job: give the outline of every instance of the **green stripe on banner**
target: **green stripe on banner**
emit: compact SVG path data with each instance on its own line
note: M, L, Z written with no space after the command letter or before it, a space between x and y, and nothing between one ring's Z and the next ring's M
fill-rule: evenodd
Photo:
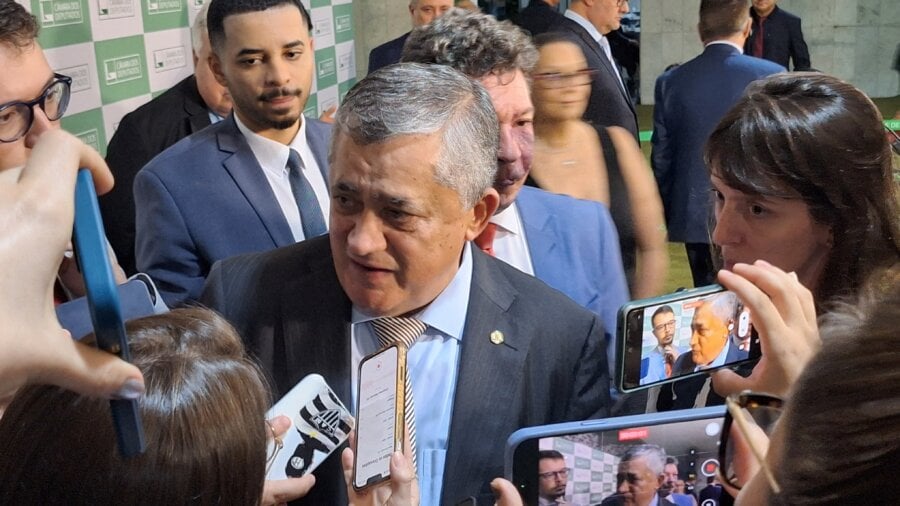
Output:
M900 119L889 119L883 121L886 128L896 131L900 131ZM652 130L639 131L639 140L642 142L650 142L652 134Z

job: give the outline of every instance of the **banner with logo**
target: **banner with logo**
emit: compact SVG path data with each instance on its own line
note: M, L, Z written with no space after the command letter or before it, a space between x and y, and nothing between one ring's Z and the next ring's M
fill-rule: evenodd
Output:
M17 0L36 16L41 26L39 40L54 71L72 77L72 98L65 117L61 121L62 127L105 155L106 146L123 116L171 87L193 72L190 26L205 0ZM310 12L315 42L315 75L305 114L315 118L340 100L355 82L356 73L352 11L352 0L301 0Z

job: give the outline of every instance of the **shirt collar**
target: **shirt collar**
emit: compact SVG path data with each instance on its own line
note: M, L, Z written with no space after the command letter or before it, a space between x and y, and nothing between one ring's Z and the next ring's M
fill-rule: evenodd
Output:
M510 206L491 217L490 222L497 225L505 231L514 235L520 235L522 226L518 214L515 200Z
M306 134L305 130L306 122L301 115L300 126L295 136L289 144L285 145L262 136L254 132L241 122L236 112L233 116L239 130L244 136L251 150L262 168L273 173L279 177L285 172L290 149L294 149L302 156L303 152L302 148L305 144Z
M451 281L433 301L419 312L413 316L433 328L454 339L461 340L466 320L472 279L473 266L471 246L468 241L463 247L462 260L458 269ZM351 323L355 324L370 321L378 318L363 314L354 304L351 314Z
M697 365L694 371L699 371L721 366L725 363L731 345L730 336L726 338L726 342L724 348L720 352L720 353L710 364L706 365Z
M599 43L604 37L592 23L576 12L572 11L571 9L567 9L564 14L564 16L579 24L582 27L590 34L593 39Z
M730 41L720 40L716 40L706 44L705 47L708 47L712 45L727 45L732 47L738 50L740 54L743 54L744 52L742 47Z

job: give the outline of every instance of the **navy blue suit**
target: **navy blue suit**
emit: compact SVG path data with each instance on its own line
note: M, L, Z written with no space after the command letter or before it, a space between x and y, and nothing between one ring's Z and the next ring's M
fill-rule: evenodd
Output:
M171 307L199 297L212 264L218 260L245 253L264 251L294 243L293 235L262 169L232 116L180 141L150 161L136 176L134 186L136 213L136 257L138 269L150 275L156 283L166 303ZM327 182L327 152L331 129L330 125L305 117L308 144Z
M657 411L667 411L671 409L688 409L693 408L699 394L703 388L705 383L710 380L709 376L704 374L681 380L661 386L659 395L657 399ZM673 375L692 373L696 366L691 352L684 352L676 361L673 367ZM749 352L741 350L731 342L724 362L732 363L747 359ZM723 405L725 399L717 394L710 388L704 406Z
M762 58L776 63L788 69L789 60L793 60L793 71L811 70L811 63L807 45L803 37L800 18L776 6L763 23L763 51ZM751 16L753 20L753 31L744 46L745 53L752 54L752 49L760 32L759 27L759 17L751 7Z
M660 76L656 83L652 146L652 165L664 206L669 238L673 242L696 243L709 243L711 211L710 178L703 160L703 150L708 137L725 113L737 102L749 83L760 78L786 70L777 64L741 54L737 48L726 44L710 44L700 55Z
M399 37L376 47L372 49L369 55L368 70L369 74L383 67L400 62L404 45L411 32L407 32Z

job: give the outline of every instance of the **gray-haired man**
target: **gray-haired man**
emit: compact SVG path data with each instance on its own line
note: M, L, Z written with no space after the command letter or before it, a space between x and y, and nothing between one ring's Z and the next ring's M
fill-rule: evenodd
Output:
M497 125L489 94L477 83L444 66L402 64L384 68L361 81L349 93L337 114L330 158L331 222L330 235L266 253L228 259L213 267L202 301L222 312L238 328L247 345L273 379L278 395L282 395L307 374L320 373L347 405L354 405L356 372L360 359L379 349L374 320L387 317L414 317L425 329L409 352L408 369L415 401L416 451L422 504L452 504L471 495L492 502L488 482L502 473L504 442L510 433L523 426L604 416L608 413L608 380L601 324L597 317L545 285L469 245L484 228L501 200L492 185L496 169ZM337 504L344 501L342 473L335 455L319 468L311 504Z

